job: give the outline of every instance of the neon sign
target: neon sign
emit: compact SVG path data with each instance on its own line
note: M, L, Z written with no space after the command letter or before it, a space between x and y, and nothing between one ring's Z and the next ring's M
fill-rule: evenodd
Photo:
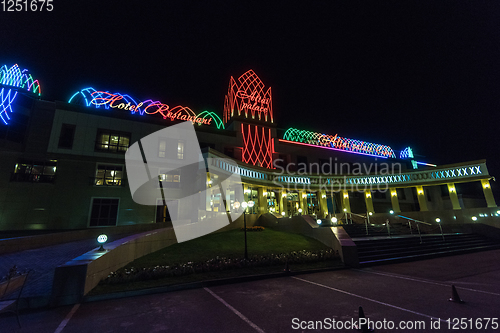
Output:
M0 118L6 126L10 120L9 113L13 113L12 104L17 96L18 90L24 90L39 95L41 94L39 80L34 80L30 73L29 74L27 69L21 70L17 64L16 64L9 68L4 64L0 69L0 84L11 87L13 88L1 88L0 93Z
M280 140L281 142L296 143L313 146L317 146L341 151L385 158L395 158L395 154L391 147L374 143L341 137L337 135L329 135L316 132L294 129L296 128L289 128Z
M225 97L223 119L226 124L230 118L234 116L236 110L238 117L243 113L245 118L250 118L255 119L273 122L272 99L270 86L266 91L263 83L253 70L249 70L240 76L237 82L231 75L229 86L228 93Z
M203 111L197 114L188 107L180 106L180 105L170 108L169 105L153 100L138 101L129 95L125 95L118 93L111 93L107 91L98 91L93 88L89 87L75 93L68 101L70 103L82 104L88 107L93 106L96 108L104 107L106 109L117 109L129 111L133 114L145 115L150 115L159 114L165 119L172 121L178 120L183 121L190 121L194 124L203 125L210 125L215 124L216 127L224 129L224 125L218 115L213 112L207 111Z
M242 160L243 162L271 169L273 165L274 141L271 134L271 129L248 124L241 124L241 130L243 138L243 145Z
M411 148L412 147L406 147L405 149L400 152L400 159L407 159L414 158L413 152Z

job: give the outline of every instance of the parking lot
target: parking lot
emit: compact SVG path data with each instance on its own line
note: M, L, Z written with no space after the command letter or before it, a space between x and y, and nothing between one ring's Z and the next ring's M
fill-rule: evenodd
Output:
M221 332L293 332L352 331L351 326L358 323L360 305L367 319L377 328L375 332L426 332L443 331L488 332L498 331L498 322L500 302L500 249L463 255L360 269L347 269L320 273L299 275L212 287L86 303L45 310L21 313L22 330L17 328L15 317L6 315L0 318L1 332ZM463 304L448 301L452 294L451 285L455 285Z

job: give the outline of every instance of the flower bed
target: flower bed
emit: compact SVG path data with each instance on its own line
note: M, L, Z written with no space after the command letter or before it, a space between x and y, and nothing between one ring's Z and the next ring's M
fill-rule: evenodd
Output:
M264 227L260 226L255 226L251 227L247 227L246 230L249 231L264 231L265 229ZM245 228L243 227L239 230L244 231Z
M101 284L116 284L159 279L168 277L177 276L206 272L213 272L248 267L257 267L279 265L284 265L288 262L290 264L307 263L338 259L338 255L331 249L327 250L313 251L296 251L284 254L274 254L258 256L253 256L246 260L242 258L233 258L219 257L203 262L188 262L183 264L167 265L138 269L133 267L115 272L111 272L108 277L101 282Z

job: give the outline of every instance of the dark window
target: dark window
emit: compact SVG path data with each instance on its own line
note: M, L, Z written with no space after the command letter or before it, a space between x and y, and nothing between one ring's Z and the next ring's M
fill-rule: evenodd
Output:
M215 144L212 143L200 142L200 147L201 149L205 148L209 147L207 148L215 149Z
M16 164L14 173L11 176L11 181L24 182L54 183L55 178L57 161L52 160L50 161L21 161L17 164Z
M224 154L229 157L233 158L234 156L234 148L232 147L225 147L224 150Z
M94 198L92 204L92 208L90 222L90 226L112 226L116 225L118 209L119 199Z
M403 188L397 188L397 195L399 200L406 200L406 198L405 189Z
M123 171L123 166L109 165L104 165L100 164L97 166L96 175L93 184L99 186L118 186L122 185Z
M305 156L297 156L297 170L304 171L308 172L307 157Z
M108 130L104 130L100 129L97 134L96 141L95 150L97 151L112 152L125 153L129 146L131 134L129 133L112 131Z
M61 130L59 138L58 148L71 149L72 149L73 145L75 130L76 126L71 124L62 124Z
M22 143L24 140L29 121L29 116L24 115L18 112L9 113L9 119L5 120L7 123L6 125L0 116L0 139L4 139L15 142Z
M373 191L375 192L371 192L373 193L373 197L377 199L385 199L386 197L386 192L377 191Z

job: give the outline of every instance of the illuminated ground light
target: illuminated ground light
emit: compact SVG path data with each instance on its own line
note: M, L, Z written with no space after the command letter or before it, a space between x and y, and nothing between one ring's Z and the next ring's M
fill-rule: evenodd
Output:
M25 91L40 96L41 92L38 80L33 79L32 75L28 73L28 69L21 70L17 64L16 64L9 68L4 64L0 69L0 85L2 86L0 90L0 118L5 125L8 125L10 118L9 114L13 112L12 105L19 92Z

